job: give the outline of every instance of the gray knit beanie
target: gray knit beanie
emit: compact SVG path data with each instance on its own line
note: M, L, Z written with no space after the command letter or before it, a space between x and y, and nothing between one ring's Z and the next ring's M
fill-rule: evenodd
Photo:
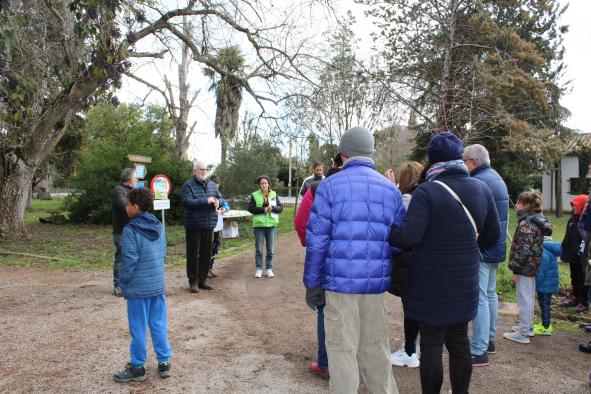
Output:
M358 156L371 157L374 151L374 136L366 129L358 125L347 130L342 136L339 145L339 151L345 156L349 158Z

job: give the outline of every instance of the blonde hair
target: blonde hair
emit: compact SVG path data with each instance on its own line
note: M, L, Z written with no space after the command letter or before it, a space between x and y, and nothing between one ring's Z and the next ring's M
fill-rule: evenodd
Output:
M528 210L533 212L538 213L542 212L542 193L538 190L532 190L530 191L525 191L520 193L517 198L517 202L520 202L528 206Z
M398 182L398 186L402 194L407 194L411 192L416 186L419 180L424 167L421 163L415 161L411 161L402 165L399 172Z

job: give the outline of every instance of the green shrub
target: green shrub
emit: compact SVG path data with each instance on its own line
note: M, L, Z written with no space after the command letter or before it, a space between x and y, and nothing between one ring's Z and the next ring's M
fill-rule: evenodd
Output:
M167 223L181 223L183 212L180 202L181 185L192 175L192 164L188 161L178 161L174 159L175 144L170 134L171 123L161 108L150 108L144 113L137 107L122 105L115 107L109 104L91 108L87 115L85 130L90 136L87 144L83 149L80 166L75 176L70 179L71 186L79 191L67 198L66 207L71 222L82 223L107 224L111 222L111 195L113 187L119 183L121 171L125 168L133 165L125 158L129 153L152 157L152 163L147 165L146 186L149 187L152 177L159 173L167 175L172 181L171 202L171 209L166 212Z
M257 189L256 180L260 175L266 175L270 177L271 181L271 187L274 191L278 184L277 177L279 170L281 159L281 153L279 149L273 146L271 142L258 137L254 137L247 142L238 143L230 148L227 163L216 168L215 173L220 181L220 189L233 208L244 207L248 204L249 195Z

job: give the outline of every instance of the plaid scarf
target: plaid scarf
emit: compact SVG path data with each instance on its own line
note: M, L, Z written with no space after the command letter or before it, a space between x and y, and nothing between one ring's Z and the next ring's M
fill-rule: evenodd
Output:
M450 160L450 161L434 163L428 170L425 177L426 181L431 181L435 180L437 176L451 169L456 169L460 170L466 174L468 174L468 170L462 159L456 160Z

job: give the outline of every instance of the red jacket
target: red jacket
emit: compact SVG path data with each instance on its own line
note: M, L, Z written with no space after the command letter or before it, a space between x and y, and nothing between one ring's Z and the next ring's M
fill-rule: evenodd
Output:
M308 188L308 189L304 195L299 208L298 209L294 219L295 228L299 238L302 246L306 247L306 228L312 205L314 201L312 193L312 188Z

